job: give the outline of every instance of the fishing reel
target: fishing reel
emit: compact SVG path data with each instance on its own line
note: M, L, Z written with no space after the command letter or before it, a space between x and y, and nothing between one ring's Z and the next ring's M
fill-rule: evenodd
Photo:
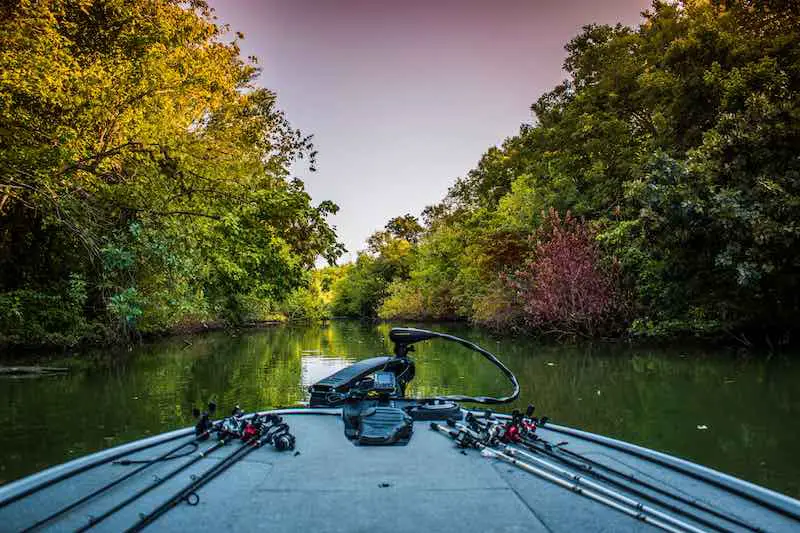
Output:
M195 433L198 440L206 440L212 431L216 432L218 440L237 438L244 442L260 446L266 443L270 443L279 451L293 450L297 439L289 432L289 425L278 415L274 413L268 413L261 415L256 414L246 418L242 409L237 404L233 409L230 416L216 423L211 422L210 416L216 413L217 406L213 401L208 404L208 410L202 413L197 408L193 408L193 414L198 420L195 427Z
M460 424L454 419L448 419L446 422L447 426L455 430L451 434L458 448L478 448L480 444L485 444L486 440L485 436L471 427ZM432 429L437 429L438 424L432 421L431 426Z
M192 413L197 420L195 427L195 435L200 440L207 440L214 425L210 418L215 414L217 407L216 402L212 401L208 404L207 410L201 413L199 409L193 406Z
M486 410L481 420L472 413L466 413L465 422L468 428L481 436L481 442L487 445L508 444L518 443L525 439L537 440L539 436L535 434L537 428L545 425L549 419L545 416L540 418L532 416L536 408L529 404L524 415L518 410L513 411L510 419L498 419L493 417L493 412Z
M272 440L273 445L277 451L284 451L293 450L295 447L296 438L288 430L288 426L286 426L285 429L280 431L277 435L273 435Z
M267 414L265 415L256 415L244 422L240 437L242 441L247 442L264 433L265 428L280 421L280 418L273 414Z
M244 412L237 404L232 411L230 416L222 420L215 429L217 430L217 436L219 440L230 436L239 437L243 436L244 428L248 422L243 418Z
M261 433L262 437L261 441L264 443L271 443L277 451L286 451L294 449L296 440L295 436L290 433L288 424L284 422L280 416L273 414L265 414L263 420L263 424Z

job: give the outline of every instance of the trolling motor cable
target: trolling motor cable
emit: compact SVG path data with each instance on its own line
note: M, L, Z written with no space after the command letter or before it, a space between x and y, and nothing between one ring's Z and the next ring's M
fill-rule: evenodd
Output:
M439 338L457 343L470 350L480 353L500 370L512 384L513 390L511 395L499 398L483 396L473 397L474 396L457 395L437 396L434 400L444 400L485 404L491 405L509 403L517 399L520 393L520 387L516 376L493 354L474 343L452 335L426 330L414 328L393 328L390 332L390 338L395 344L395 353L397 357L406 357L407 353L413 349L412 343L435 338Z

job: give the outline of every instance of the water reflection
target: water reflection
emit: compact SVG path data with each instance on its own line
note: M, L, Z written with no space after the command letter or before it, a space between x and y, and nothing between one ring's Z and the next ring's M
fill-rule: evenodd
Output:
M307 386L353 361L391 352L387 324L373 326L350 322L333 322L330 326L283 327L240 334L213 333L185 339L169 339L130 350L88 352L67 358L56 356L38 358L35 363L70 367L70 374L37 379L0 381L0 480L7 481L70 458L147 435L191 424L191 408L215 398L223 413L239 403L246 410L291 405L307 400ZM800 461L795 452L800 449L798 365L786 359L743 358L708 350L645 349L614 345L580 345L539 344L527 339L497 338L485 332L444 324L435 329L464 336L495 352L517 374L523 390L518 408L535 402L538 413L548 414L555 420L676 454L800 497ZM480 356L452 343L429 341L416 346L417 375L408 391L410 395L429 396L448 394L505 395L510 387L501 374Z
M302 366L301 381L303 389L307 389L311 385L347 366L354 361L352 359L333 356L305 354L302 355Z

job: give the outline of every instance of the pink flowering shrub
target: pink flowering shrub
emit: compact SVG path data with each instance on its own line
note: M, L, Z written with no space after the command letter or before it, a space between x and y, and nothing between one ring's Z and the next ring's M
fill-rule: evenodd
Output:
M595 240L595 235L584 222L575 219L568 211L563 219L552 208L544 217L544 223L531 238L533 251L523 262L522 266L511 275L506 276L506 281L515 292L521 303L526 322L532 327L548 332L590 335L609 333L620 326L621 302L617 285L618 269L616 262L609 268L602 268L600 250Z

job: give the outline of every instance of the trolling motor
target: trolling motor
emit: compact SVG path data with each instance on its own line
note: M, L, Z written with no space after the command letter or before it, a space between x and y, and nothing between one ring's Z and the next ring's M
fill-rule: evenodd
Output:
M312 385L308 390L311 394L310 405L314 407L343 407L343 417L345 424L345 436L356 444L373 445L406 444L411 437L414 420L445 420L461 416L461 409L457 402L463 401L486 404L499 404L513 401L519 395L519 386L516 378L510 370L492 354L475 344L457 337L432 331L413 328L393 328L388 335L394 344L394 356L379 356L357 362ZM429 339L441 339L453 342L481 354L501 370L514 387L512 394L506 397L443 396L432 398L405 398L405 388L415 375L414 361L408 355L414 351L414 344Z

